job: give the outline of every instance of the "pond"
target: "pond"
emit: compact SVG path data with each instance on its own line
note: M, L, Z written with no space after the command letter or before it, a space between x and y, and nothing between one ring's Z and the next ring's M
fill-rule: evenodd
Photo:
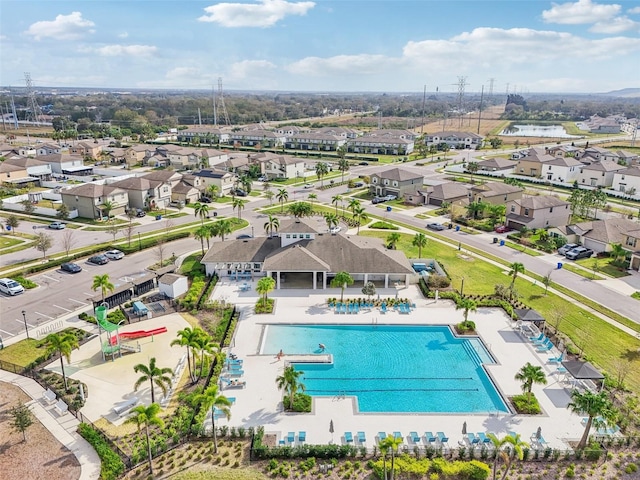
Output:
M581 138L581 136L573 135L568 134L562 125L544 125L522 124L513 124L501 131L499 135L504 136L536 137L559 138Z

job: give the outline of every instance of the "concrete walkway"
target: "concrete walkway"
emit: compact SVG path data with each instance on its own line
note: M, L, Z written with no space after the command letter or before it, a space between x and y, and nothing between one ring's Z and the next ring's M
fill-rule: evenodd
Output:
M35 416L54 437L74 454L80 463L81 469L79 480L96 480L100 478L101 461L92 446L76 432L79 421L70 413L60 416L54 409L53 405L45 405L41 400L44 389L34 380L2 370L0 370L0 381L12 384L23 390L32 400L26 404Z

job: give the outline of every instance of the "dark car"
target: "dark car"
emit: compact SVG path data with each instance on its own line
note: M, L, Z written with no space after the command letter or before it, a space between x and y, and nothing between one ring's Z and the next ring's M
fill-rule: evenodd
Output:
M245 197L248 195L247 192L241 189L236 189L231 191L231 194L237 196L241 197Z
M143 210L137 210L136 216L138 217L142 217L146 216L146 212Z
M364 166L368 166L369 164L368 162L364 161L360 162L359 161L359 165Z
M254 237L250 234L240 234L236 236L236 239L250 239Z
M511 230L511 229L504 225L500 225L495 227L495 232L498 233L505 233Z
M203 196L198 200L202 203L211 203L212 201L211 197Z
M567 259L572 260L577 260L583 258L590 258L594 254L593 250L583 247L579 246L571 250L565 255Z
M364 187L364 182L356 182L355 184L354 182L354 187L357 188Z
M78 273L82 271L82 267L75 263L68 262L66 263L61 264L61 270L65 272L72 273Z
M432 230L441 231L445 229L445 226L439 223L429 223L428 225L427 223L427 228Z
M97 265L104 265L108 263L109 263L109 258L102 254L98 255L96 255L89 258L88 261L89 263Z

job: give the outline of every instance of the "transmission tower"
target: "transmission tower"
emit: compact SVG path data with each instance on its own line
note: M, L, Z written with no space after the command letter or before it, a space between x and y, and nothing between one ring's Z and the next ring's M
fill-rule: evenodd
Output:
M458 84L457 82L458 90L458 102L459 120L459 126L461 127L463 122L464 106L465 108L464 102L465 88L467 84L466 79L468 78L465 76L458 76Z
M217 113L220 112L223 117L222 119L226 125L230 126L231 124L225 104L224 100L223 91L222 77L218 77L218 93L217 100L214 104L214 123L217 127L218 123L218 117Z
M42 112L37 102L35 91L34 92L31 77L29 71L24 73L26 87L27 103L27 113L26 120L34 122L38 126L42 120Z
M491 97L493 96L493 90L494 86L495 78L490 78L489 81L489 89L488 96Z

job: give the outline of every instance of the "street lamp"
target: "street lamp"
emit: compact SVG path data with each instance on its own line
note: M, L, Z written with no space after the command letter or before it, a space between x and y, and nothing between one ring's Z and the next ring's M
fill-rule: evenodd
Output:
M461 287L460 296L463 297L464 297L464 292L463 294L464 288L464 277L462 277L461 282Z
M25 328L26 334L27 339L30 339L27 322L26 319L26 311L24 310L22 310L23 319Z

